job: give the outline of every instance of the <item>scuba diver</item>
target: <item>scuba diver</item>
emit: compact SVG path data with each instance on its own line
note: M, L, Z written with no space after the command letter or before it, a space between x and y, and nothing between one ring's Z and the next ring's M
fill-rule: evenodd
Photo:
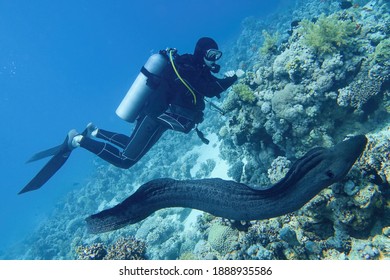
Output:
M68 134L64 142L60 145L34 155L28 162L34 161L49 156L53 156L50 160L32 180L21 190L19 194L40 188L66 161L72 151L77 147L81 147L95 154L104 160L120 168L128 169L140 160L152 147L168 129L188 133L194 128L203 142L208 143L196 126L203 121L203 111L205 107L205 97L217 97L245 74L241 69L234 71L229 71L224 74L224 78L217 78L211 73L218 73L221 67L216 62L223 56L217 44L212 38L204 37L198 40L193 54L187 54L179 55L175 49L167 49L152 55L145 64L116 111L117 115L130 123L136 122L135 128L130 136L108 131L98 128L90 122L81 134L72 129ZM92 138L103 140L99 141Z

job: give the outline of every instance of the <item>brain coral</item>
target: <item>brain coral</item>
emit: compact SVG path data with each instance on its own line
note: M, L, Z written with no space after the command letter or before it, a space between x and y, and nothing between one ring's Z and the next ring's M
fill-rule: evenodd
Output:
M290 122L294 122L298 117L304 113L303 106L299 102L299 94L304 91L301 86L295 85L290 83L285 86L285 88L279 91L276 91L271 101L272 103L272 107L274 111L279 118L284 119Z
M227 226L222 225L218 224L215 224L210 227L210 229L208 237L208 241L211 247L222 255L224 255L230 252L234 249L238 236L238 232Z

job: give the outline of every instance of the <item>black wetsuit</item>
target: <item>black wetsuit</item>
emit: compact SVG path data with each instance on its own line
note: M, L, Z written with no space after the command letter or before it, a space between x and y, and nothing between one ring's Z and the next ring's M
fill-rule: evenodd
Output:
M170 129L187 133L191 131L197 124L203 122L203 111L205 107L204 97L219 97L221 93L231 86L237 80L237 76L223 78L219 79L211 74L209 68L205 65L202 60L191 54L185 54L183 55L175 55L174 59L176 68L180 75L192 89L196 96L196 105L193 95L179 79L173 70L172 66L168 66L163 76L167 86L165 94L161 94L150 99L136 120L136 126L130 137L120 134L99 129L96 137L106 141L100 142L84 136L80 142L80 146L94 153L108 162L118 167L127 169L133 165L144 156L159 139L166 130Z

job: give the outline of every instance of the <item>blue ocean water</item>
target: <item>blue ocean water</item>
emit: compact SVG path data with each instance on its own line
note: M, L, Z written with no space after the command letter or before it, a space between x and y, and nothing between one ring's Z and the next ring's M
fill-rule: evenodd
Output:
M20 196L16 194L39 170L44 162L24 163L34 153L61 143L70 128L82 130L88 122L93 121L101 127L124 132L130 131L129 125L115 115L115 110L146 59L150 54L166 47L175 47L182 53L192 52L198 37L207 36L214 37L221 47L236 39L243 19L250 16L262 17L278 9L286 9L291 1L258 1L254 0L236 1L211 0L207 1L146 1L80 1L70 0L65 2L44 0L31 1L23 0L8 1L0 0L0 144L3 149L0 161L2 180L0 187L0 225L1 231L0 250L6 250L10 245L23 241L69 191L80 186L93 171L93 156L83 150L73 154L64 167L41 190Z

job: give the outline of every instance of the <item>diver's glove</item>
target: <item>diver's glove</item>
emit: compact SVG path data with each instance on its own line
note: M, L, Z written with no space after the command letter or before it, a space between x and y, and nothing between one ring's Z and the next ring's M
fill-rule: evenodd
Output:
M239 78L243 77L243 76L245 73L246 72L241 69L239 69L235 71L233 70L228 71L224 73L224 76L227 77L234 77L232 76L236 75L238 79Z
M225 78L226 77L233 77L235 75L235 71L233 70L231 70L224 73Z

